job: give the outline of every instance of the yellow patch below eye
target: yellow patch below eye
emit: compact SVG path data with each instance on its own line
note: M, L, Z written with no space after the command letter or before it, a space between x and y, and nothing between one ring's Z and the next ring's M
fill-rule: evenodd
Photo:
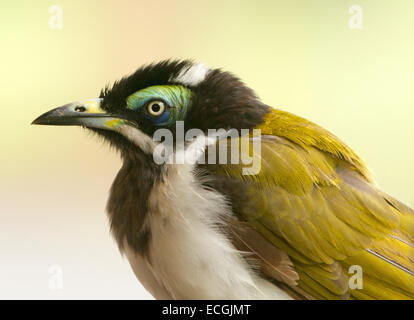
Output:
M126 124L126 121L121 119L115 119L111 120L107 121L106 120L105 125L113 129L119 128L122 125Z

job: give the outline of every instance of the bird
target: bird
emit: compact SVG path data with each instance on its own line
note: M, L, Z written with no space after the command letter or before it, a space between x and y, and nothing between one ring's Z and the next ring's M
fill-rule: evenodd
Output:
M112 235L120 251L127 259L137 279L155 299L270 299L281 300L414 299L414 211L379 188L366 164L347 144L320 126L299 116L265 104L242 80L232 73L191 60L177 60L169 59L141 66L134 72L104 87L97 98L73 102L46 112L32 122L37 125L71 125L83 127L101 137L119 152L123 164L111 187L106 209ZM219 161L206 159L213 153L228 151L236 154L235 159ZM259 166L253 170L250 162L243 162L243 157L258 160Z

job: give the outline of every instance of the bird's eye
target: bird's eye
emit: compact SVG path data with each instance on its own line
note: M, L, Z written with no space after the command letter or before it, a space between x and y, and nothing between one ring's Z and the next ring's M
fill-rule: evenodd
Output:
M153 101L148 104L147 109L148 113L152 116L159 116L164 113L164 112L166 108L165 103L161 101Z

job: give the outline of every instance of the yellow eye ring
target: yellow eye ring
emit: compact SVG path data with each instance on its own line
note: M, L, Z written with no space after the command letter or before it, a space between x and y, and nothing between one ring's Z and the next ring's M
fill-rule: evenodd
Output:
M161 101L151 101L147 106L147 112L152 116L159 116L164 113L164 112L166 108L165 103Z

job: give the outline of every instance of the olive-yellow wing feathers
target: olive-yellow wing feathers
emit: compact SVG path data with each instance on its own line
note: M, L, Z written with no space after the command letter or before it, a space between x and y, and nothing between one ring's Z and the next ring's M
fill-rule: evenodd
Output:
M282 275L268 267L274 253L253 236L246 236L246 231L233 231L245 250L253 252L262 263L262 272L283 286L296 298L359 299L414 299L414 211L377 189L363 162L353 151L337 138L325 130L310 122L282 111L274 110L260 128L262 132L260 153L252 154L261 161L261 172L255 175L242 175L243 164L202 165L213 178L210 183L228 197L237 216L244 229L249 228L287 255L280 265L274 262L276 270L282 268ZM362 288L350 286L351 266L360 267L362 272Z

